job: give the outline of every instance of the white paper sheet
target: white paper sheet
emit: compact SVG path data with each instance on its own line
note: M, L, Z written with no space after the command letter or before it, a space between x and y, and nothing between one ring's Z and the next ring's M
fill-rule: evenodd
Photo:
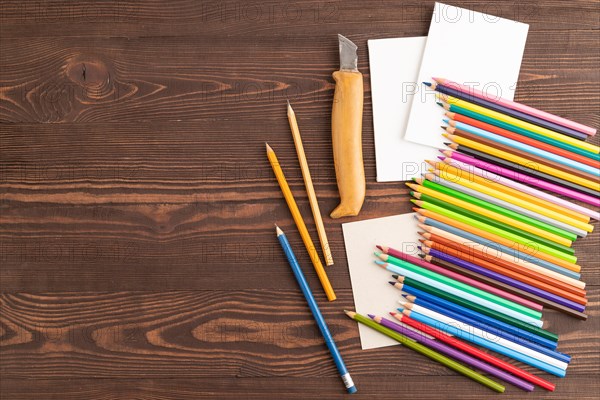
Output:
M374 135L375 142L377 182L404 181L420 176L422 172L426 172L428 167L424 160L433 159L439 154L435 149L419 144L404 140L404 136L413 95L418 88L417 77L427 37L409 37L407 38L377 39L368 41L373 111Z
M347 223L342 225L356 312L366 315L370 313L381 316L397 321L388 315L390 311L395 311L399 306L400 291L388 284L392 274L374 263L375 258L376 245L382 245L392 247L409 254L417 256L418 252L418 228L414 213ZM359 330L362 349L368 349L399 344L397 342L372 329L359 324Z
M431 81L431 77L441 77L460 83L470 85L480 90L484 90L492 96L498 95L504 98L513 99L529 26L525 24L440 3L436 3L418 76L418 82ZM420 91L414 96L404 139L409 141L439 148L444 147L441 127L444 110L436 104L435 92L420 85Z

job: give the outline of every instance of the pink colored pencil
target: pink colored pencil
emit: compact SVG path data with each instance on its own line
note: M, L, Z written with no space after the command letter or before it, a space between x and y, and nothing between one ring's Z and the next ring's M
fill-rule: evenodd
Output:
M489 180L540 198L588 216L596 220L600 220L600 213L590 209L571 202L567 200L554 196L550 194L508 179L489 171L487 171L454 158L444 157L440 156L439 159L446 163L485 179Z
M377 245L378 248L385 253L405 261L419 266L448 277L472 286L496 295L536 310L542 311L543 306L539 304L502 290L446 269L438 266L416 257L407 254L395 249Z
M470 165L476 166L484 170L493 171L497 174L502 175L516 181L524 182L555 193L562 195L599 207L600 205L600 198L598 198L585 194L548 182L514 171L462 154L458 152L447 150L441 152L454 160L462 161Z
M562 126L576 130L591 136L596 135L596 129L567 119L562 117L539 110L529 106L506 99L489 97L486 93L469 86L459 84L455 82L442 78L431 78L440 84L447 86L460 91L468 95L474 96L530 115L552 122Z

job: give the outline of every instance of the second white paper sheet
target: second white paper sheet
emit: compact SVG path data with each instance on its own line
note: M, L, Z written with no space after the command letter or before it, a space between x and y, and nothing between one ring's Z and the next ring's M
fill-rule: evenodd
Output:
M387 283L392 280L390 272L376 265L374 253L377 249L375 245L382 245L392 247L414 256L418 256L418 228L414 213L406 214L361 221L346 223L342 225L356 312L366 315L370 313L392 319L389 313L399 307L400 291ZM359 331L362 349L369 349L399 344L396 341L359 323Z
M525 24L502 18L436 2L418 77L418 82L431 81L432 77L441 77L485 91L491 96L498 96L512 100L514 96L529 26ZM420 85L419 91L413 98L407 127L404 139L417 143L442 149L444 140L441 127L445 111L436 104L435 92Z
M376 155L376 178L378 182L405 181L421 175L429 166L424 160L433 159L439 154L436 149L405 140L404 136L414 93L418 90L417 76L427 37L407 37L403 38L377 39L368 41L369 58L371 83L375 149Z

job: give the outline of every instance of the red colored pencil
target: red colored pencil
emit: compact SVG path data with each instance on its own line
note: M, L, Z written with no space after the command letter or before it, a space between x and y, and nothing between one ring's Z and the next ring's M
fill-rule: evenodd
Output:
M478 349L464 342L454 338L442 332L432 328L427 325L412 319L405 315L391 312L390 314L399 321L430 335L452 346L476 357L493 365L503 369L511 373L543 388L550 391L555 391L555 385L537 376L523 370L492 355Z
M446 116L452 120L464 123L505 137L559 155L585 164L596 168L600 168L600 162L596 161L592 159L566 150L528 137L520 135L510 131L477 120L454 112L446 112ZM450 125L453 126L452 121L448 121Z

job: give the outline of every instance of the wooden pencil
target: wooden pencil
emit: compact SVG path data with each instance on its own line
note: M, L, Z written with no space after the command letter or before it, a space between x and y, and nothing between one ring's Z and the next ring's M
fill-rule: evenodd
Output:
M500 252L494 253L499 255L487 255L494 249L484 246L480 249L476 248L467 241L443 236L436 233L426 232L422 232L423 239L419 239L424 246L448 253L444 250L456 249L464 257L473 257L478 260L484 260L495 265L497 269L503 268L506 274L521 281L527 276L537 280L534 286L538 287L545 286L541 289L546 290L583 305L587 304L587 300L585 297L585 291L579 286L575 286L573 283L582 282L570 279L567 281L559 279L562 275L558 274L552 275L546 275L542 268L534 269L531 264L518 264L507 259L505 254ZM467 261L478 263L470 259ZM550 278L545 280L544 276Z
M458 99L451 96L444 95L440 95L446 103L458 106L489 117L495 120L509 125L509 129L514 131L515 128L535 133L581 149L596 154L600 154L600 148L593 144L555 132L549 129L541 127L535 125L503 114L474 104L467 101Z
M542 304L544 307L552 309L582 320L586 320L587 316L585 313L577 311L571 308L540 296L532 293L525 290L519 289L512 285L503 283L497 280L444 260L428 255L423 255L425 260L439 266L495 287L537 303Z
M463 245L457 244L448 245L448 242L435 242L428 240L420 247L425 254L429 254L429 248L437 250L480 266L492 271L508 276L512 278L555 294L568 299L579 303L584 302L586 291L580 287L576 287L557 280L553 278L525 268L521 268L517 265L502 261L487 255L483 252Z
M326 265L330 266L334 264L324 225L318 203L304 149L294 110L288 100L287 105L287 115L295 146L304 181L317 231L324 257Z
M535 168L544 173L576 184L596 191L600 191L600 183L577 176L540 163L532 163L527 159L499 149L483 144L478 141L467 139L456 135L442 134L447 138L452 141L459 144L463 144L469 147L497 157L517 164L517 165L530 167L533 164Z
M381 325L370 319L355 312L343 310L348 317L377 331L397 341L403 345L459 373L460 373L493 390L501 393L505 391L505 387L449 358L401 334Z
M598 177L567 165L562 164L551 159L542 157L496 141L450 126L442 126L448 134L462 137L485 145L522 158L531 161L530 165L534 165L537 163L549 166L556 169L594 182Z
M522 165L478 150L472 147L463 144L453 143L444 143L451 149L463 153L472 157L500 167L514 171L519 174L528 176L534 178L526 180L539 186L535 181L549 182L559 187L567 188L577 192L586 194L594 198L598 198L598 192L594 189L586 187L541 171L526 165Z
M337 298L332 287L309 233L287 182L275 153L270 146L266 143L267 156L292 216L302 239L310 257L321 284L326 294L329 301L333 301Z

